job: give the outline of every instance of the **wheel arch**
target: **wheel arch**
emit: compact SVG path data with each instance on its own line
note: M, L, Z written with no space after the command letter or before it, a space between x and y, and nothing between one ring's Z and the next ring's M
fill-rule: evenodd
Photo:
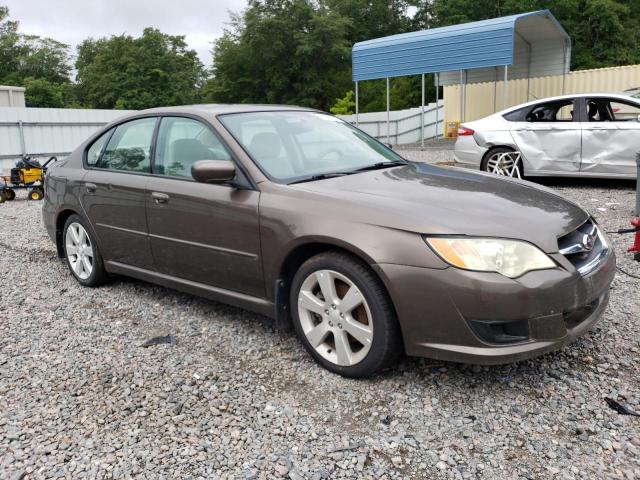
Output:
M57 252L59 258L65 258L65 253L64 249L63 240L64 227L67 220L71 215L75 214L80 215L79 212L69 208L67 208L60 211L57 216L55 226L55 241Z
M278 328L285 329L291 328L291 315L289 301L291 284L295 274L304 262L320 253L335 252L346 254L358 260L368 267L374 276L380 281L386 292L393 308L397 312L388 284L388 280L380 275L380 271L374 267L375 263L366 253L351 245L329 239L308 239L297 244L287 252L280 263L279 269L274 288L274 301L276 313L276 321Z

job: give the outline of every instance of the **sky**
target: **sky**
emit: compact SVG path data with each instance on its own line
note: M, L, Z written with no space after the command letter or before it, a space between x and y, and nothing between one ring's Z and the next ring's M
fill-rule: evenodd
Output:
M211 42L221 35L226 23L230 20L229 12L240 12L246 7L246 0L0 0L0 5L6 5L10 11L10 19L20 21L20 33L49 37L70 45L72 54L75 54L75 46L88 37L96 38L126 33L138 37L144 28L149 26L156 27L164 33L175 35L184 35L190 48L196 50L201 60L208 68L211 64Z

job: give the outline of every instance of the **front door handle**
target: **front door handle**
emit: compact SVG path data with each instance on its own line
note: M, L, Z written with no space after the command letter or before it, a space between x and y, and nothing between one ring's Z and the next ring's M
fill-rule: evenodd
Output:
M168 202L170 197L166 194L158 192L152 192L152 197L154 200L156 204L164 204Z
M96 184L92 183L86 183L85 186L87 192L89 193L93 193L95 192L97 187Z

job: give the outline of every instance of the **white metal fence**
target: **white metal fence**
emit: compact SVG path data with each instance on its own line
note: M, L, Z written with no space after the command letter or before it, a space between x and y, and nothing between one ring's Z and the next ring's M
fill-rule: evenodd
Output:
M42 160L51 156L63 157L67 155L99 128L109 122L128 113L128 111L120 110L57 109L47 108L22 108L0 107L0 174L6 174L23 155L28 155L37 159Z
M416 143L421 140L421 120L422 116L421 107L389 112L389 126L387 130L387 112L360 113L358 117L358 125L360 129L382 141L397 145ZM426 104L424 114L424 136L426 140L443 134L444 106L440 101L437 108L435 103ZM356 115L341 115L340 118L356 125Z
M42 161L51 156L65 157L94 132L105 124L130 112L122 110L104 110L0 107L0 175L7 173L24 154ZM391 144L405 144L418 142L421 138L421 112L420 107L406 110L394 111L389 112L389 129L387 133L387 112L364 113L359 115L359 127L369 134L386 142L388 137ZM441 102L438 108L434 103L425 107L424 118L424 134L427 139L442 133L443 107ZM347 115L340 118L355 124L355 115Z

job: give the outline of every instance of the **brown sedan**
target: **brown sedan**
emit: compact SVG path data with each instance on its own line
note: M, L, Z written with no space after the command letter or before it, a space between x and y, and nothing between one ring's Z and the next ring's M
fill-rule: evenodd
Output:
M200 106L153 109L136 113L108 125L47 173L44 223L75 278L84 286L98 286L114 273L134 277L242 307L273 317L282 325L292 322L306 349L324 368L352 378L370 375L404 353L447 360L487 364L511 362L555 349L587 331L603 315L615 269L615 257L603 233L585 210L549 190L528 183L481 173L408 162L384 145L337 118L315 110L273 106Z

